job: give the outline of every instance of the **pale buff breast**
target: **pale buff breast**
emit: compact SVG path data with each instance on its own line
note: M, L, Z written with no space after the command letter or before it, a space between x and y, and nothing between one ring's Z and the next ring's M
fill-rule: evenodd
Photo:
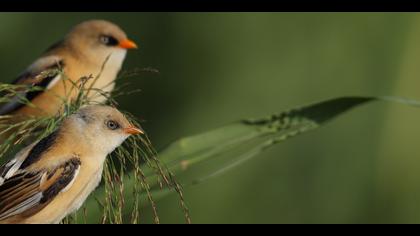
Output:
M53 115L62 110L63 100L69 99L75 99L79 91L75 85L81 78L90 76L94 78L89 79L85 85L85 88L90 88L99 89L105 92L109 92L113 90L115 86L115 80L120 70L126 54L126 51L121 51L110 56L104 67L102 69L103 64L86 64L74 59L68 59L64 72L64 73L68 79L63 78L59 78L56 80L48 87L47 91L39 95L31 101L36 105L36 108L26 106L18 110L16 113L26 115L37 115L41 116L46 115ZM93 90L89 92L89 98L94 102L101 103L107 99L99 93ZM105 58L104 60L98 60L105 62Z

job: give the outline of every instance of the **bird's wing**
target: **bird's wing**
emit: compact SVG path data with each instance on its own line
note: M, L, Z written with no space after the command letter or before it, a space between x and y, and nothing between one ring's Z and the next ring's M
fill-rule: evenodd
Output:
M59 194L66 191L71 187L79 172L81 164L79 158L75 157L55 168L50 170L46 169L35 172L32 172L20 169L15 166L23 161L15 159L1 167L0 170L1 178L3 178L3 183L0 183L0 222L6 220L11 217L16 217L23 216L27 217L35 214L41 210ZM9 174L14 170L13 174Z
M19 85L26 85L34 87L38 87L42 88L41 90L27 91L23 91L16 95L10 98L8 102L0 105L0 115L5 115L10 113L24 106L26 100L30 101L43 92L43 90L51 88L54 85L60 80L61 75L60 70L64 67L64 63L61 57L55 56L48 56L40 58L36 61L17 78L12 84ZM7 94L3 95L7 97Z

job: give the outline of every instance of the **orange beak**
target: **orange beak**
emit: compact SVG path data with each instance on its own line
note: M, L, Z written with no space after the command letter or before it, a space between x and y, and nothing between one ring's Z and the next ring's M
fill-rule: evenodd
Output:
M125 49L136 49L138 48L137 44L132 41L128 39L124 39L126 40L122 40L119 44L118 47Z
M130 126L128 127L123 129L123 130L126 134L135 135L140 134L144 134L144 131L140 128L138 128L134 126Z

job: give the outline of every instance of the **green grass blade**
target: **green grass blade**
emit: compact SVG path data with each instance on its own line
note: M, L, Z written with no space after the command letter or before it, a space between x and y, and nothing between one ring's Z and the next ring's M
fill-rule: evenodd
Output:
M370 97L344 97L329 100L301 108L290 110L264 118L238 121L204 133L180 139L169 145L159 153L159 159L164 164L173 172L179 174L186 171L197 164L220 158L227 159L211 173L199 173L201 174L183 182L183 186L197 184L221 174L256 156L270 147L292 137L315 129L349 110L377 99ZM142 166L143 170L152 188L151 194L156 201L175 191L160 187L156 181L155 172L146 166ZM129 212L133 201L130 189L134 188L134 178L125 178L126 209L125 212ZM91 214L98 211L98 205L94 198L90 198L85 206ZM140 195L142 205L148 205L146 193ZM102 187L94 194L101 199L104 192ZM98 219L90 218L86 222L96 223Z

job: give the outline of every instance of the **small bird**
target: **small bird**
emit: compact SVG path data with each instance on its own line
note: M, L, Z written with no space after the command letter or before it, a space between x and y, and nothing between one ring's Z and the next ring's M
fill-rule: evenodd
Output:
M45 53L28 67L13 83L17 85L25 85L41 87L43 90L24 92L18 96L13 97L10 101L0 106L0 115L20 114L26 116L36 116L55 115L62 108L63 98L71 99L77 96L77 89L71 89L79 79L90 76L95 77L99 76L98 79L88 81L85 86L88 88L99 89L105 92L109 92L113 90L116 77L121 68L128 49L134 49L138 46L127 37L126 33L116 25L110 22L102 20L90 20L77 25L60 41L51 46ZM106 98L95 91L90 94L92 101L103 102ZM33 103L36 106L27 106L22 101L22 96ZM63 80L61 70L69 80Z
M103 166L107 155L120 145L131 135L144 133L142 129L134 126L115 108L102 105L90 105L82 108L77 112L64 119L56 131L41 140L26 147L16 154L15 158L0 167L0 224L19 223L38 224L59 223L64 217L80 208L83 203L100 182L103 170Z

